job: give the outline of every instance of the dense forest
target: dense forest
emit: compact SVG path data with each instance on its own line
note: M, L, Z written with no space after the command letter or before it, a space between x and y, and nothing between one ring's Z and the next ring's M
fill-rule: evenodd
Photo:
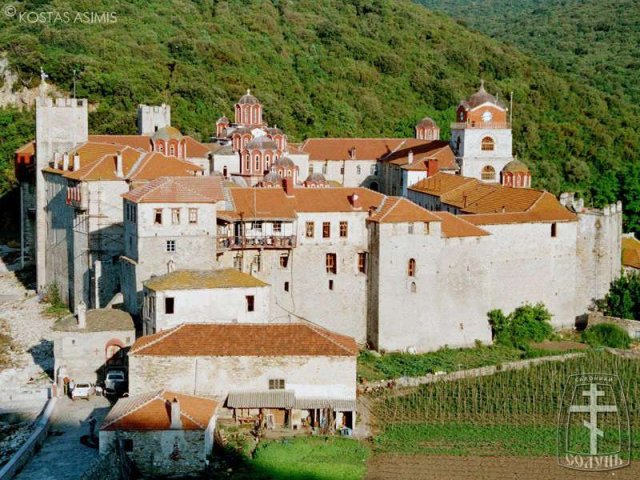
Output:
M416 120L429 114L442 126L442 135L447 138L457 102L476 90L483 77L489 90L504 98L514 91L514 141L517 156L532 167L535 185L552 191L573 190L584 196L588 203L598 205L622 198L626 206L627 228L638 229L640 205L640 108L615 92L602 91L587 82L554 71L546 63L505 44L470 30L445 16L405 0L213 0L82 1L74 2L74 11L116 11L117 22L105 25L50 22L31 24L4 15L0 20L0 47L20 81L14 88L37 86L42 65L56 87L71 92L74 68L77 73L77 94L93 103L89 129L96 133L129 133L134 132L136 104L166 102L172 105L173 123L182 131L204 139L209 137L220 114L231 115L234 101L249 87L264 102L267 121L285 129L293 141L313 136L410 136ZM33 135L33 112L0 111L1 168L8 172L12 149ZM69 2L39 0L17 4L18 11L70 11Z

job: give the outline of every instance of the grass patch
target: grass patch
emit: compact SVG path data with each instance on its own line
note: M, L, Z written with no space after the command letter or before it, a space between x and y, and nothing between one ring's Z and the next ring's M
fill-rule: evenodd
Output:
M295 480L359 480L364 476L366 469L366 462L370 453L369 449L363 444L355 440L336 437L298 437L279 440L261 442L254 454L254 459L248 459L233 469L232 476L233 480L272 480L285 478Z
M368 351L361 352L358 358L358 376L368 381L397 378L402 376L413 377L421 376L439 371L449 372L500 364L529 357L527 352L514 347L497 345L495 346L478 346L473 348L459 349L444 348L437 351L423 354L389 353L378 357ZM532 350L531 354L537 356L553 354L555 352Z

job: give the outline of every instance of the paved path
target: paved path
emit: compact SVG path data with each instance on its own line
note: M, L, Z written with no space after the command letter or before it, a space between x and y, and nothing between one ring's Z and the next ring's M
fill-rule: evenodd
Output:
M90 466L99 454L98 450L84 445L80 442L81 437L89 434L89 428L86 420L92 412L97 419L96 434L110 407L109 402L103 397L92 397L90 401L82 400L77 400L73 402L67 398L60 398L51 425L50 434L40 450L27 464L15 478L19 480L67 480L78 479Z

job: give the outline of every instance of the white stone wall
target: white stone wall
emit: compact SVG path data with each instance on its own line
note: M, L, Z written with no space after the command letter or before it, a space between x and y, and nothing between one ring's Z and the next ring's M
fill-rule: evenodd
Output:
M482 180L481 175L482 170L485 166L490 165L495 169L496 175L495 182L500 182L500 173L506 164L513 160L512 153L512 133L511 129L497 129L467 128L465 129L452 129L452 135L451 144L454 149L457 145L458 138L460 138L460 146L457 152L457 157L462 159L460 172L462 176L476 178ZM495 143L494 151L482 151L481 146L482 138L491 137Z
M144 326L147 333L164 330L186 322L195 323L226 323L230 322L247 323L267 323L269 318L270 287L264 287L175 290L154 291L144 288L145 304L154 304L152 308L144 306ZM165 298L174 298L174 314L165 313ZM249 295L254 296L254 312L247 311L247 299Z
M211 170L212 171L218 172L223 175L225 167L227 168L227 175L240 175L240 157L238 153L226 154L218 154L214 153Z
M143 135L153 135L155 131L167 126L171 126L171 109L169 105L163 104L158 106L138 105L137 118L138 134Z
M61 368L66 369L67 375L77 383L87 382L96 383L99 374L106 361L106 345L111 340L118 340L127 348L135 342L135 329L125 331L86 332L63 332L54 341L54 375L56 380Z
M294 356L272 357L179 357L149 356L135 354L129 357L129 395L135 395L158 388L164 388L188 394L224 397L232 390L268 390L270 379L285 379L285 389L294 390L297 396L310 396L326 398L356 399L356 356Z
M325 177L327 181L335 181L346 187L355 187L362 186L367 187L373 182L377 182L376 170L377 160L309 160L309 170L300 170L300 177L302 181L311 173L322 173Z

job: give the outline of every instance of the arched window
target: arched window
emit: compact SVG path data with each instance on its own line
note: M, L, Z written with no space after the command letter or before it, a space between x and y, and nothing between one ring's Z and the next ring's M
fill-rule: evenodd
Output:
M482 169L481 175L481 179L487 181L491 181L495 180L495 176L496 176L495 170L492 166L488 165Z
M255 155L255 170L258 171L259 171L260 163L260 157L259 155Z
M493 151L495 146L495 144L494 140L490 137L484 137L481 142L481 150L484 151Z
M169 149L170 153L171 156L175 156L175 146L173 145L171 145Z
M417 289L416 284L415 282L412 282L410 286L410 289L411 293L416 293Z
M250 158L248 153L246 154L245 155L245 163L246 171L248 172L250 169Z
M415 259L411 258L408 263L408 268L407 272L409 277L415 277L416 271L416 264Z
M360 175L361 173L361 168L362 167L358 166L357 165L356 170L357 175Z

